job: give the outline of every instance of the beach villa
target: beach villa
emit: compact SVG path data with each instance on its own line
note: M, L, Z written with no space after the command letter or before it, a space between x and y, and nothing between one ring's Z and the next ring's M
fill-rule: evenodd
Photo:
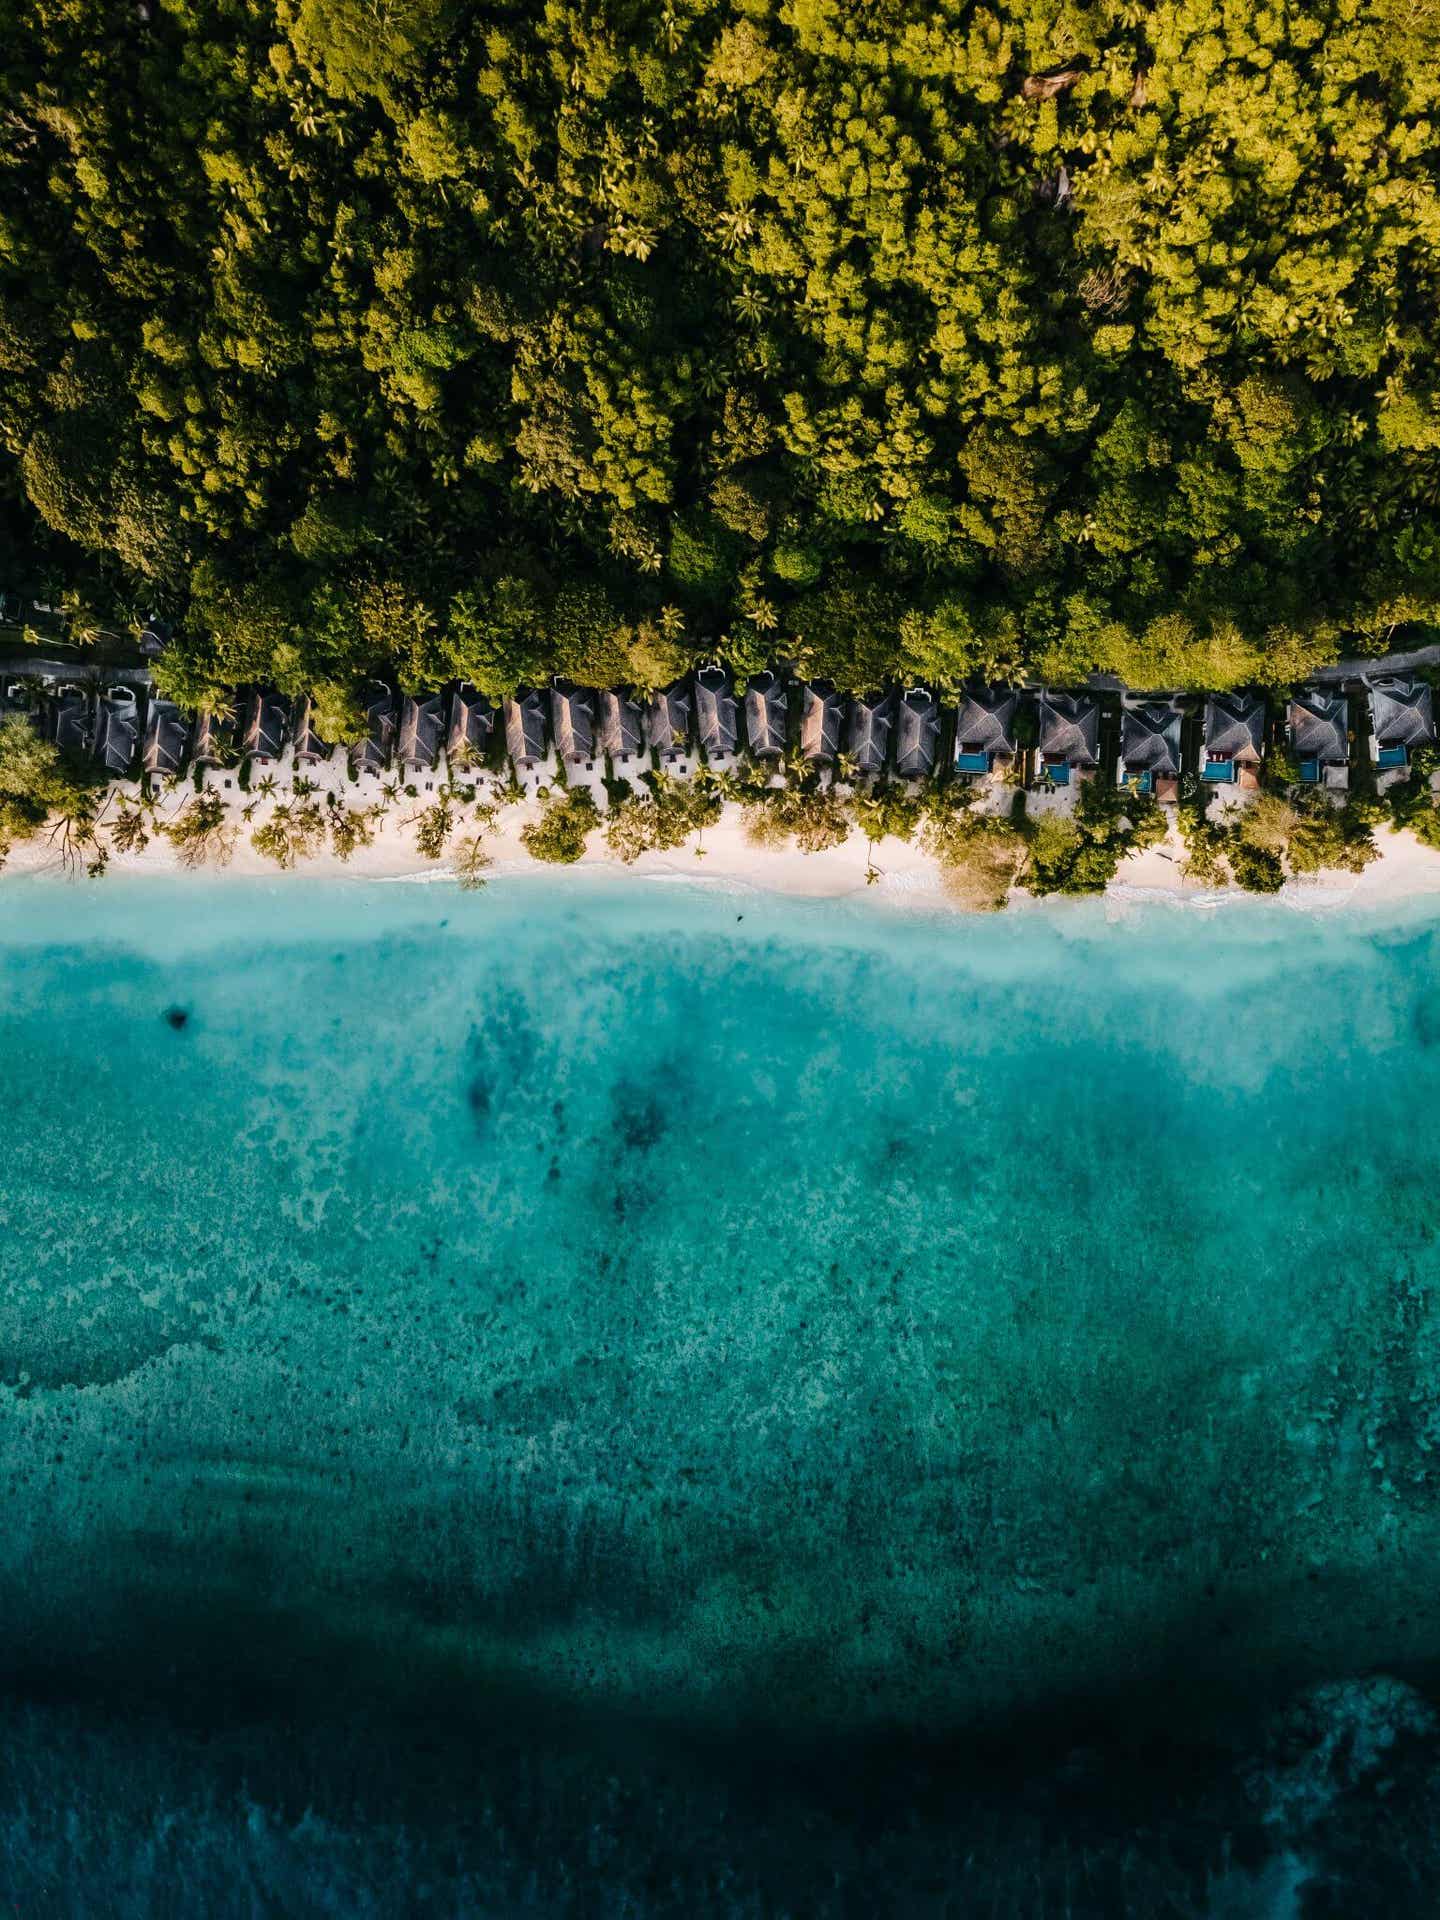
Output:
M613 764L624 765L642 753L644 745L644 716L637 702L628 694L613 690L603 690L599 696L599 714L598 737L600 750L609 757Z
M352 750L352 760L357 774L380 775L389 766L395 735L395 699L389 688L379 683L373 683L367 694L366 707L367 730L365 735Z
M192 753L194 764L201 767L223 764L230 758L232 730L229 716L207 708L196 715Z
M956 772L973 779L1008 770L1014 763L1018 749L1015 725L1019 701L1019 694L1013 689L994 689L978 686L965 690L958 712L954 762Z
M295 766L317 766L329 762L333 749L331 744L323 740L316 729L315 718L315 702L307 696L296 708L292 731L292 759Z
M125 779L132 773L140 740L140 710L135 691L127 685L114 685L101 694L96 706L94 748L95 757L112 778Z
M491 704L466 683L460 683L452 690L447 723L445 749L451 773L464 766L477 764L484 759L494 727L494 714Z
M652 751L663 754L671 763L684 754L689 744L693 702L689 687L682 681L653 694L646 715L646 743Z
M1231 784L1250 791L1258 787L1264 747L1266 708L1262 695L1242 692L1212 695L1207 699L1204 720L1204 737L1201 779L1210 784Z
M1406 777L1415 748L1436 745L1432 690L1428 684L1410 679L1387 678L1376 680L1370 688L1372 731L1371 756L1384 785Z
M415 773L431 772L437 764L441 749L443 728L442 705L438 694L419 698L406 694L401 703L398 732L397 757L402 770Z
M748 682L744 698L745 726L749 753L757 759L779 760L785 753L787 725L787 704L784 690L776 674L767 670L755 676Z
M287 717L284 702L274 690L257 687L250 692L244 705L240 749L243 756L263 766L278 761L284 746Z
M1092 774L1098 766L1099 706L1094 695L1054 693L1046 690L1039 695L1036 757L1039 776L1057 786L1067 786Z
M85 689L74 683L64 683L46 696L44 704L44 734L63 751L88 751L93 735L90 699Z
M878 776L885 768L894 721L895 695L889 690L875 695L856 696L851 700L845 734L845 750L860 777Z
M177 704L152 694L147 701L143 741L142 770L153 781L177 778L182 770L190 738L190 727Z
M738 746L738 713L729 675L719 665L711 665L697 673L694 680L696 725L700 745L710 760L722 760L735 754Z
M898 777L906 780L927 778L934 770L938 751L940 731L940 714L937 698L928 688L918 686L908 689L897 704L895 769Z
M1168 803L1178 800L1181 769L1182 710L1175 699L1126 695L1122 701L1120 750L1117 771L1118 783Z
M567 681L557 680L552 687L550 696L552 736L558 756L571 766L593 768L595 756L595 696L590 690L577 688Z
M544 759L546 750L546 721L544 699L538 691L531 690L505 698L503 709L503 720L507 751L517 771L533 770Z
M1343 691L1326 687L1305 687L1293 695L1287 710L1287 741L1298 763L1300 781L1342 790L1348 787L1348 700Z
M800 736L802 758L814 765L832 764L838 756L843 715L843 705L832 682L824 680L806 682L803 691Z

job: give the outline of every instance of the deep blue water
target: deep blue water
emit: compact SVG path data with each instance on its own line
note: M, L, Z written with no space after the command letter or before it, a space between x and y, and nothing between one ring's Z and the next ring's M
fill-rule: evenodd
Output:
M1252 1912L1310 1912L1356 1798L1298 1828L1243 1782L1317 1683L1350 1732L1364 1676L1398 1676L1389 1717L1421 1746L1385 1818L1432 1788L1426 1715L1440 1637L1435 1476L1440 1417L1435 1148L1440 1135L1440 920L1156 910L1111 926L1094 907L944 921L571 875L485 889L195 879L0 889L0 1675L15 1718L0 1781L0 1888L25 1912L907 1911L979 1910L1047 1912L1054 1849L1092 1849L1091 1912L1165 1912L1169 1886L1240 1888ZM1165 1847L1131 1883L1103 1864L1147 1793ZM1223 1853L1235 1794L1256 1835L1239 1867Z

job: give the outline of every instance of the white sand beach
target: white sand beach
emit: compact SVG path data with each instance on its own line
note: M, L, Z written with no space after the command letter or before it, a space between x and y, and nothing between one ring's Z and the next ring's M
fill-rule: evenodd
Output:
M917 847L892 838L870 845L858 832L840 847L816 854L753 845L746 833L739 807L730 804L700 842L672 852L647 853L628 866L611 856L598 832L574 870L626 873L642 879L814 898L863 898L882 906L961 911L946 890L940 864ZM260 800L248 822L237 811L234 853L222 871L303 884L307 878L344 878L374 882L446 881L454 872L446 859L426 860L416 848L416 827L426 801L398 801L376 822L373 842L342 861L329 850L285 873L251 845L251 834L283 798ZM1378 858L1360 875L1332 871L1287 883L1279 902L1301 909L1382 906L1440 893L1440 852L1423 845L1410 833L1381 828L1377 829ZM1150 901L1207 910L1257 897L1190 882L1184 876L1185 847L1173 824L1165 842L1128 857L1106 894L1118 911ZM553 875L558 869L531 858L520 838L523 826L540 815L541 802L532 797L505 807L496 826L483 835L490 862L486 877ZM139 852L111 852L107 877L179 870L180 862L165 835L153 831L147 846ZM59 848L43 833L13 849L0 876L0 900L5 875L66 872ZM192 796L188 787L163 797L155 815L156 825L176 816ZM1017 888L1010 898L1017 909L1032 904L1032 896Z

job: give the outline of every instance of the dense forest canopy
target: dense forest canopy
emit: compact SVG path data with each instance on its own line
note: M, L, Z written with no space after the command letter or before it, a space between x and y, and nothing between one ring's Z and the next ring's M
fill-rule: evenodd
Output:
M1440 1L1022 0L593 0L474 5L438 0L7 0L0 4L0 487L15 569L42 550L99 605L168 611L182 635L164 670L180 697L267 674L288 691L345 690L380 665L413 686L460 674L495 692L547 672L654 684L705 650L744 668L778 654L857 687L891 672L945 680L1021 667L1056 678L1111 668L1138 685L1285 681L1355 639L1434 619L1440 604Z

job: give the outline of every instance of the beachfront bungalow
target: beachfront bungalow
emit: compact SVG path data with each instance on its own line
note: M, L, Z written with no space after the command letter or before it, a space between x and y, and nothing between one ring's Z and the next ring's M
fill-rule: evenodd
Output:
M803 690L800 730L800 747L803 758L813 765L833 764L839 754L843 715L843 704L832 682L826 680L808 681Z
M655 693L650 701L645 720L646 743L649 748L673 761L685 752L689 742L693 705L691 689L682 681Z
M506 698L503 708L503 721L508 753L517 771L532 770L544 759L546 750L546 725L545 702L541 692L532 690Z
M735 753L738 745L738 714L729 676L721 666L711 665L697 673L694 680L696 725L699 742L709 759L722 759Z
M1266 716L1264 699L1260 694L1241 692L1212 695L1206 700L1201 778L1208 783L1233 783L1250 790L1258 787L1263 754Z
M927 777L934 772L940 735L940 710L935 695L927 688L918 686L908 689L897 704L895 770L900 779L919 779Z
M396 721L394 695L389 688L380 683L372 683L366 694L366 733L351 750L352 763L356 773L380 775L388 768L394 746Z
M645 717L637 701L627 694L608 688L599 694L598 741L601 752L608 755L613 764L624 765L644 751Z
M196 715L192 756L194 765L201 766L226 764L232 753L232 731L230 715L212 710L202 710Z
M444 724L441 698L437 693L421 697L407 695L402 697L398 721L397 758L402 769L418 773L433 771L439 758Z
M1343 691L1327 687L1305 687L1293 695L1287 710L1287 739L1299 766L1300 781L1340 789L1348 787L1348 701Z
M766 671L751 678L747 685L744 701L746 735L749 752L755 759L780 759L785 753L787 728L787 703L784 688L774 672Z
M1121 741L1118 774L1120 783L1165 802L1178 800L1181 769L1181 742L1182 710L1176 700L1126 694L1122 702Z
M445 742L446 757L451 771L479 764L485 757L494 728L494 713L491 704L466 683L460 683L451 692Z
M6 682L0 690L0 721L18 717L28 720L33 728L38 730L41 725L41 705L39 688L32 680L22 678Z
M190 726L176 703L152 695L147 699L142 754L142 770L152 782L177 778L182 771L190 739Z
M887 690L878 694L855 696L851 701L845 733L845 752L854 765L858 777L876 777L885 769L894 722L895 698L893 691Z
M1370 687L1372 723L1372 759L1381 773L1408 770L1412 753L1417 747L1434 745L1436 740L1432 692L1428 684L1408 679L1386 678L1376 680Z
M88 752L93 736L93 720L90 696L85 688L75 683L65 683L46 693L43 700L43 734L62 751Z
M272 690L257 687L249 694L242 710L240 750L243 756L262 765L270 764L279 758L284 746L286 727L286 713L284 701Z
M298 704L295 714L292 736L292 756L295 767L327 764L333 752L332 746L321 737L316 728L315 705L313 698L307 697Z
M1098 767L1099 705L1094 695L1057 693L1046 690L1039 695L1036 755L1040 775L1055 785L1065 786L1092 773Z
M108 775L116 779L128 778L133 771L141 734L140 708L134 688L117 683L106 689L96 702L94 744L94 755Z
M567 681L556 681L552 687L550 695L552 735L557 753L563 760L575 765L593 765L595 757L595 696L591 690L576 688Z
M1018 749L1015 724L1020 695L1013 689L995 689L978 686L965 688L957 719L954 765L957 773L976 778L1008 769L1014 762Z

